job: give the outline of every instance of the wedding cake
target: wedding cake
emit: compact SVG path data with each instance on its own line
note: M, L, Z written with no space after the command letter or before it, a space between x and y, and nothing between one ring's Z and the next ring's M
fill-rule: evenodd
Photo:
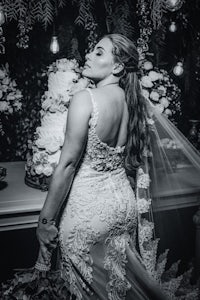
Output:
M78 64L75 59L69 60L65 58L58 60L48 67L48 89L42 97L42 104L40 125L36 130L32 141L29 141L29 150L27 154L27 159L25 167L26 174L25 177L25 183L30 186L44 190L48 190L48 185L52 174L59 160L61 150L64 140L67 117L69 102L70 104L70 99L77 84L81 90L81 85L84 86L85 82L80 80L78 81L80 74L78 70Z

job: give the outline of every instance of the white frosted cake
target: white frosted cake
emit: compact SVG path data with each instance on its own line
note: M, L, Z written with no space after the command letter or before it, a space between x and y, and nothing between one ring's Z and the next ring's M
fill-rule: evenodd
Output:
M49 181L55 167L58 163L64 139L67 117L68 108L71 96L71 92L78 81L79 75L77 71L78 67L77 61L75 59L71 60L64 58L58 60L51 65L48 70L48 89L42 97L41 121L41 125L37 128L32 141L29 141L29 150L27 154L27 160L25 168L26 170L25 182L30 186L45 190L48 188Z

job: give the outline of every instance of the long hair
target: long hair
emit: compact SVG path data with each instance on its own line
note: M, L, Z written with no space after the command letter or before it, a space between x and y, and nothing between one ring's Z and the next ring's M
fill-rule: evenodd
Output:
M139 55L136 47L134 43L126 37L120 34L109 34L105 36L112 42L113 48L114 61L124 65L123 73L118 74L120 77L119 85L124 89L129 114L127 139L125 153L125 166L128 171L133 171L142 163L143 153L148 143L148 129L146 125L147 111L146 101L142 95L142 93L137 73L138 69Z

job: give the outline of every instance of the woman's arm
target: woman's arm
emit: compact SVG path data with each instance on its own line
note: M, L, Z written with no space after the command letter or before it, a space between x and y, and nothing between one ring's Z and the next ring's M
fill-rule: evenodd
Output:
M37 231L37 236L41 245L50 245L57 235L57 231L54 225L54 221L56 218L62 205L68 194L74 177L76 168L84 151L86 145L88 132L88 124L92 110L92 105L87 91L82 91L75 94L71 102L68 113L65 139L59 162L53 174L48 193L43 207L39 217L39 221Z

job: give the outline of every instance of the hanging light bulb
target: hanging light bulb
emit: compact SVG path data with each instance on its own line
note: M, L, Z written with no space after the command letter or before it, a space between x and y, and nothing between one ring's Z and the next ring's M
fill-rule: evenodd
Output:
M60 48L59 45L57 36L53 35L51 41L50 47L50 51L54 54L58 53Z
M183 3L183 0L167 0L164 2L166 9L168 9L169 11L173 11L172 12L177 10L180 9Z
M0 6L0 26L5 22L5 18L2 6Z
M169 27L169 31L173 33L177 31L177 26L175 22L173 21L172 21Z
M181 76L182 75L184 71L183 67L183 63L181 62L177 62L177 63L173 69L173 71L174 75L179 76Z

